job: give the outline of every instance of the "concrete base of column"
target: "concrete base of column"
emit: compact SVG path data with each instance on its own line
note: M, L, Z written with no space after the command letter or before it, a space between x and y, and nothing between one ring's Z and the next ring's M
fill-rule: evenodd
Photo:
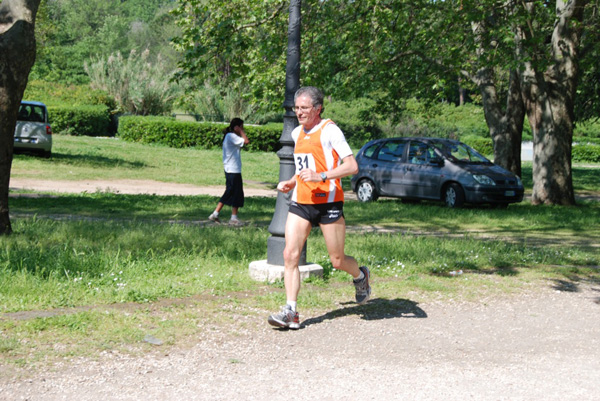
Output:
M266 260L252 261L249 266L250 277L257 281L267 282L271 283L284 278L284 266L268 264ZM323 277L323 267L317 264L308 264L299 266L301 281L312 276L316 276Z

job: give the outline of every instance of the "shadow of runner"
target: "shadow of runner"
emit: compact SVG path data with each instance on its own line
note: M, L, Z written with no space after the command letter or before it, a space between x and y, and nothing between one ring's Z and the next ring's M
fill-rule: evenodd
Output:
M304 320L301 324L301 328L303 328L329 320L351 315L358 315L365 320L377 320L399 318L428 318L427 314L424 310L420 308L416 302L404 299L397 299L389 300L380 298L376 298L363 305L358 305L352 302L345 303L341 305L354 305L327 312L326 314Z

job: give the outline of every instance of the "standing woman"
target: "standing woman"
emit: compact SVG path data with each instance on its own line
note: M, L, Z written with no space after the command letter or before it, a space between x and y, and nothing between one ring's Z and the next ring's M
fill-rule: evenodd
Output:
M226 181L226 188L213 213L209 216L209 220L220 223L219 214L225 204L232 207L232 213L229 224L234 225L241 225L242 223L238 218L238 209L244 205L244 199L243 184L241 172L242 167L241 158L241 148L249 143L247 136L243 128L243 121L239 118L234 118L224 132L223 147L223 159Z

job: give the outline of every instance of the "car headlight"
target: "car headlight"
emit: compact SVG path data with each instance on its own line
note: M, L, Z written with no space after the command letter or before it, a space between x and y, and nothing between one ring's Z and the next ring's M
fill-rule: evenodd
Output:
M473 178L480 184L485 185L495 186L496 185L494 181L489 177L486 175L477 175L473 174Z

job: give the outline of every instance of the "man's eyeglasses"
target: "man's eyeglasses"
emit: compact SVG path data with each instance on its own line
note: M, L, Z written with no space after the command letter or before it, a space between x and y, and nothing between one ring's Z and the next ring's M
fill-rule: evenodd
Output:
M301 106L295 106L293 109L295 113L302 112L307 112L311 110L314 106L305 106L299 107Z

